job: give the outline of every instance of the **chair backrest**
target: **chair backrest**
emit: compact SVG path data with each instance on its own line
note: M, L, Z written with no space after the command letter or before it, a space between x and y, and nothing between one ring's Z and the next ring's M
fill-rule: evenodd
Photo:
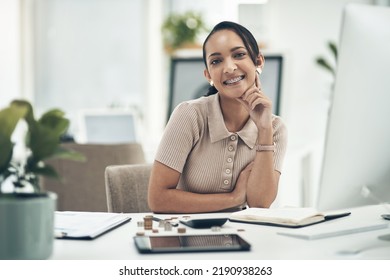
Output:
M79 152L86 157L86 162L81 162L69 160L57 159L49 160L48 163L51 164L62 177L61 181L45 178L41 178L41 182L45 190L52 191L58 194L57 206L57 210L62 211L80 211L107 212L107 203L104 174L106 167L110 165L131 164L145 163L145 159L142 147L139 143L113 144L88 144L66 143L63 147Z
M152 167L152 164L135 164L133 165L119 165L107 166L105 172L105 180L107 200L107 207L109 212L126 213L130 213L151 212L151 211L148 205L148 187L149 179Z

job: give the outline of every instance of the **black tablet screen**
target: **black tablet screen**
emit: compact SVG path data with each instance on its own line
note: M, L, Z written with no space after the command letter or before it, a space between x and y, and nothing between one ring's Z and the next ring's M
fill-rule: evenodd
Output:
M138 250L142 253L178 252L214 251L244 251L250 249L250 244L236 234L216 234L212 235L197 235L153 236L139 236L133 237Z

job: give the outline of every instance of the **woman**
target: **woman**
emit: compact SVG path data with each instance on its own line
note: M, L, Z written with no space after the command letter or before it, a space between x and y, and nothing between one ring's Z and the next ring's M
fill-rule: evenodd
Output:
M279 179L287 142L286 129L281 119L272 114L272 101L262 92L258 75L264 65L264 59L252 34L241 25L231 22L221 22L213 28L203 44L203 57L205 64L204 76L209 81L211 86L207 96L179 104L175 109L167 125L155 158L150 179L148 201L152 211L162 213L192 213L239 210L246 206L253 207L269 207L276 198Z

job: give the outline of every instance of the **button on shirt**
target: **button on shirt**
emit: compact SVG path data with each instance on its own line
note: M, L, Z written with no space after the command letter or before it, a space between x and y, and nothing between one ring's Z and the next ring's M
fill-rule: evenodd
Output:
M241 170L254 160L256 153L254 147L256 143L258 131L254 123L249 119L243 128L236 133L229 132L224 123L219 101L219 94L217 94L181 103L175 109L167 125L156 154L156 160L181 173L177 188L196 193L213 193L230 192L234 187ZM280 173L287 142L286 129L281 119L277 116L273 116L274 141L276 147L274 155L274 166Z

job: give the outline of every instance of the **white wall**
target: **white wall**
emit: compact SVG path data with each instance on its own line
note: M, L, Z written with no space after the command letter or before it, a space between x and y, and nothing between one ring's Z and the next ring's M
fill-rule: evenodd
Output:
M145 94L144 119L145 130L143 136L143 146L147 162L152 162L154 158L155 152L161 137L161 135L166 123L166 109L168 105L168 90L167 85L168 77L168 73L165 62L162 43L161 28L161 23L163 20L163 1L148 0L146 7L147 14L145 17L147 34L146 39L147 52L146 67L143 83L146 91Z
M336 0L321 1L303 0L274 0L269 2L272 7L272 17L273 45L288 52L291 64L289 71L288 83L284 91L285 97L289 99L289 104L285 104L285 110L290 126L292 142L297 144L308 141L301 138L317 139L322 137L326 119L327 105L331 87L332 79L330 75L318 67L314 61L318 55L331 57L325 44L330 40L338 42L343 7L347 2L364 3L369 3L373 1L358 1Z
M0 0L0 108L7 106L11 100L20 96L20 58L21 60L20 53L20 8L19 1L11 0Z

